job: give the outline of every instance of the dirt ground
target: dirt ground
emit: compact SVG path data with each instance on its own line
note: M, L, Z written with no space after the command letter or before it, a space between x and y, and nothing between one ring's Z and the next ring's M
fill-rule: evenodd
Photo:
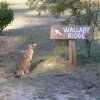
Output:
M28 8L25 4L26 0L7 0L8 3L10 3L10 7L12 7L14 11L14 20L3 32L4 36L0 36L0 100L100 100L100 53L94 54L93 52L92 57L90 60L85 57L82 54L81 57L82 59L79 58L79 63L77 68L73 70L69 70L68 68L68 64L66 64L66 60L63 59L65 55L65 53L62 55L63 57L58 57L60 56L55 54L60 52L54 48L55 46L55 42L52 42L49 38L50 26L59 22L65 19L61 18L56 19L51 16L45 15L45 13L44 12L42 16L37 16L38 13L36 11L30 10ZM13 52L17 50L21 50L26 47L28 43L32 43L30 42L36 42L38 45L36 52L33 58L33 61L31 67L32 67L32 71L29 76L25 76L19 79L14 78L13 76L9 77L9 73L13 72L15 69L15 60L13 56ZM100 41L97 40L95 46L94 44L95 51L96 51L100 52L99 45ZM83 44L82 46L81 44L82 48L84 48ZM84 61L82 60L85 59Z

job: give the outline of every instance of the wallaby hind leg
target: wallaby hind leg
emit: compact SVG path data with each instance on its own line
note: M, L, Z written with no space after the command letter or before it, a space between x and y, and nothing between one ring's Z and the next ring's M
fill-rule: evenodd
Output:
M27 69L26 67L25 74L29 75L28 74L30 73L29 68L30 70L30 65Z
M29 75L27 74L31 73L27 70L25 72L25 74Z
M24 76L24 71L22 70L18 71L17 72L15 78L21 78L21 76Z
M24 70L20 70L16 72L18 73L17 74L21 76L21 75L24 76Z

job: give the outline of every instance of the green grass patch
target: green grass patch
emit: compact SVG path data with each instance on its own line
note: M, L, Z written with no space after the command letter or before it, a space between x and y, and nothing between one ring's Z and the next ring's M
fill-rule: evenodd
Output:
M91 57L88 58L85 53L81 52L77 54L77 58L78 62L79 65L92 64L100 64L100 52L93 51L91 54Z

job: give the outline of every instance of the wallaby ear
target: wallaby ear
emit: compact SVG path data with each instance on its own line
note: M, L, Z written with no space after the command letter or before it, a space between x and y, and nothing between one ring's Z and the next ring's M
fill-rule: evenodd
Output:
M35 43L32 45L35 47L38 45Z

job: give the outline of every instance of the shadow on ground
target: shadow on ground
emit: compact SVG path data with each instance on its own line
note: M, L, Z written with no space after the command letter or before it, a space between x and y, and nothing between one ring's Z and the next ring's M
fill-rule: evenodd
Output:
M45 59L41 59L31 64L30 71L31 72L40 64L45 61Z

